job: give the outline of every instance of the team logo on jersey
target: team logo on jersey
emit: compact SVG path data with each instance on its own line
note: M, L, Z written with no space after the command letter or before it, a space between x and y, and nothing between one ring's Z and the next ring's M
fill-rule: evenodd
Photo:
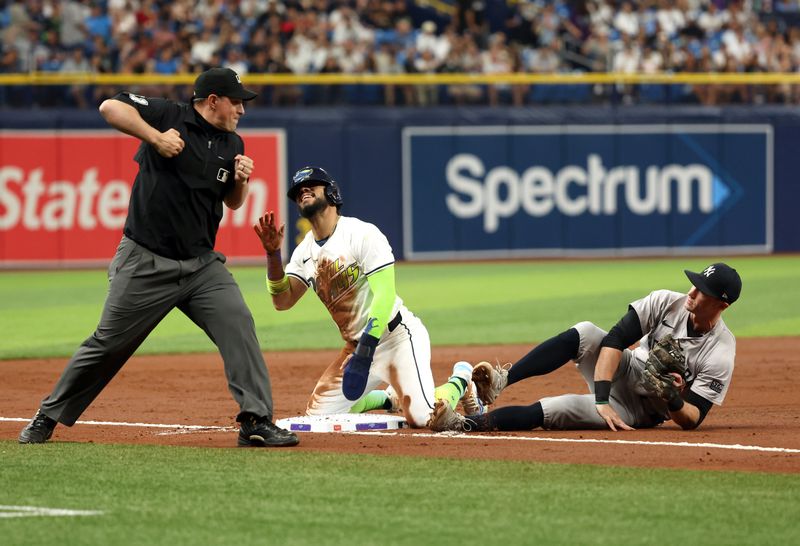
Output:
M146 98L140 95L129 93L128 95L129 97L132 101L144 106L147 106L149 103Z
M709 388L715 392L719 394L721 393L724 387L723 383L717 380L712 380L709 385Z
M330 306L345 294L349 292L361 276L361 272L357 262L346 266L343 258L338 258L332 262L326 259L322 259L317 266L316 274L316 278L312 278L311 281L315 291L326 306Z
M227 170L221 167L218 171L216 178L217 180L218 181L222 183L226 183L228 179L230 171Z

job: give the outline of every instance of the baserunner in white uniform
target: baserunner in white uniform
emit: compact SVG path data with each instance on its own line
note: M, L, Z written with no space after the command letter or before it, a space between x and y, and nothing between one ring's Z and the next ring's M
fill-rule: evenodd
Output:
M301 216L309 220L312 228L294 251L285 271L280 252L286 225L277 226L273 212L266 213L254 228L267 254L267 284L275 309L289 310L311 287L329 311L346 344L337 359L329 365L316 385L307 406L307 415L323 415L360 412L376 409L401 410L411 427L425 427L437 399L443 399L454 409L460 400L466 413L484 411L471 387L472 368L467 362L458 363L447 383L435 389L430 364L431 352L429 335L421 320L405 307L395 290L394 256L387 239L375 225L338 214L343 202L337 183L323 168L307 167L295 172L287 196L298 205ZM383 383L391 385L388 390L373 390Z
M430 426L433 430L528 430L539 427L547 429L631 429L654 427L670 419L684 429L693 429L699 426L714 404L721 405L730 385L735 361L735 338L720 316L741 294L741 280L736 270L723 263L714 263L699 273L684 271L692 284L687 294L660 289L630 304L628 312L608 333L589 322L582 322L537 346L509 369L482 363L475 366L473 377L480 399L490 405L505 387L526 378L550 373L570 360L574 361L588 386L590 394L573 394L544 398L529 406L506 406L478 416L462 416L445 407L437 407ZM658 396L648 389L644 371L651 348L669 334L677 340L685 357L686 369L683 377L674 376L669 396ZM637 341L639 345L634 349L627 349Z

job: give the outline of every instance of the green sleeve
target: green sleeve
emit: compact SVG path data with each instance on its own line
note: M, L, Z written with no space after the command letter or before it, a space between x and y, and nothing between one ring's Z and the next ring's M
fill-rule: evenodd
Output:
M392 311L396 297L394 264L368 276L367 280L373 295L373 299L365 332L377 338L380 338L391 318L390 315Z

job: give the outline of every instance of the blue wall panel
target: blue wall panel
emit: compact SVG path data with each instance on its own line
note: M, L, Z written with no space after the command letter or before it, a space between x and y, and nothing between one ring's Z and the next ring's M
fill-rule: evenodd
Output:
M729 244L761 245L765 231L774 230L773 250L800 252L800 233L797 209L800 202L800 153L800 114L792 107L724 107L720 108L652 106L621 108L577 105L573 107L495 108L295 108L247 110L241 128L284 128L287 133L286 165L289 173L306 164L321 164L339 180L345 200L344 212L378 224L392 243L397 257L404 258L403 193L403 127L458 128L468 133L485 127L502 127L505 134L491 139L450 135L414 149L414 214L427 220L414 237L414 251L469 248L511 254L529 247L556 254L566 249L625 249L649 247L675 253L693 246L725 248ZM723 203L705 218L682 215L673 209L662 217L639 216L620 209L618 214L577 215L551 214L534 216L526 213L521 202L511 216L498 215L494 233L487 236L484 218L455 219L442 199L449 190L441 172L449 159L460 153L474 153L477 148L486 172L498 167L511 169L494 173L500 202L508 199L512 179L521 177L531 165L545 165L556 174L562 165L584 165L590 153L600 157L604 167L682 164L711 159L720 165L720 184L715 184L714 199ZM746 135L733 136L722 133L688 134L678 139L665 133L642 135L634 143L622 133L576 136L569 126L601 125L606 126L703 124L721 127L758 124L773 127L773 157L769 160L774 180L773 197L752 190L753 181L764 179L763 164L759 162L761 142ZM97 111L45 110L21 112L6 110L0 118L0 128L60 130L106 128ZM516 134L521 127L560 127L553 135L534 141ZM296 236L297 214L290 205L289 238ZM568 197L573 200L586 191L581 185L567 185ZM618 204L624 202L626 190L619 186L613 194ZM762 228L768 221L753 211L773 212L772 225ZM639 172L641 192L647 173Z

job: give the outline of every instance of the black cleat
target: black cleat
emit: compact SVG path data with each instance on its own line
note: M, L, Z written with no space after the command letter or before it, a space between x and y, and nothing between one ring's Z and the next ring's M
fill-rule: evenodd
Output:
M277 426L269 419L264 417L257 417L253 415L245 415L240 422L240 429L238 439L238 445L241 447L288 447L297 445L299 441L298 437L293 433Z
M20 444L41 444L46 442L52 435L57 422L46 415L39 409L30 422L20 433L18 440Z

